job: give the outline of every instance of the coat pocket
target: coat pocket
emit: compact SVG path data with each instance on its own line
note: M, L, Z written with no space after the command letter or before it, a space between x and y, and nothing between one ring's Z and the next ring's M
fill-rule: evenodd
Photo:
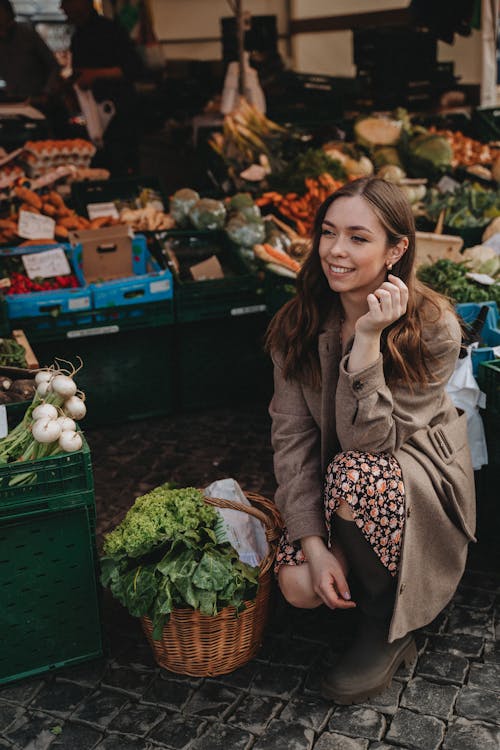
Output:
M441 483L443 498L443 507L448 516L453 523L464 532L469 541L477 541L474 533L475 529L475 504L472 498L470 502L465 501L461 504L458 499L453 485L445 477L441 477Z

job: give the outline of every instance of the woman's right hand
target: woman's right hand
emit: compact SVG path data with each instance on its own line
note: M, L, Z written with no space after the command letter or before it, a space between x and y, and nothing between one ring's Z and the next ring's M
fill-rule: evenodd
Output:
M357 605L350 599L350 590L339 560L330 552L321 538L317 537L306 537L301 540L301 545L309 564L313 590L329 608L334 609L338 608L343 609L353 608Z

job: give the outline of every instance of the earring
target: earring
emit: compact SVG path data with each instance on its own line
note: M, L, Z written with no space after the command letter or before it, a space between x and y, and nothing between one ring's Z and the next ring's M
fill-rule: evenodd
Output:
M393 265L390 261L387 265L387 270L391 270L393 267Z

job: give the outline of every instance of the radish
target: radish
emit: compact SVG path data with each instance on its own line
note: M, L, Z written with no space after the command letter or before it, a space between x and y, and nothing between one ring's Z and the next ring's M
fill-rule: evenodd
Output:
M51 387L53 392L65 399L75 396L77 389L76 384L72 378L66 375L58 374L51 380Z
M48 370L39 370L35 376L35 382L38 386L42 383L47 383L51 381L53 377L53 372Z
M63 430L59 438L59 445L62 450L67 452L71 452L79 450L82 448L83 442L82 438L80 434L73 430Z
M34 440L40 443L54 443L60 436L62 431L56 420L47 418L43 418L35 421L32 427L32 433Z
M36 390L37 393L40 397L45 398L51 391L52 390L50 381L43 381L37 385Z
M73 395L65 401L63 405L63 409L66 415L75 420L81 420L85 415L87 410L85 405L82 399L75 395Z
M60 424L62 431L76 431L76 424L74 420L66 416L59 416L56 421Z
M37 420L46 418L49 419L56 419L58 416L58 412L56 408L51 404L47 403L43 403L36 407L35 408L32 413L32 419Z

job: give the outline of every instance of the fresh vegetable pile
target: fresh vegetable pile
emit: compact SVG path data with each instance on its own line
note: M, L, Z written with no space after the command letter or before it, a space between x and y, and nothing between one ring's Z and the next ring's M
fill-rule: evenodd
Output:
M448 259L439 259L435 263L420 266L416 273L419 279L435 290L451 298L455 303L478 302L495 301L500 305L500 283L492 284L486 287L467 277L470 270L469 264L465 262L456 263Z
M238 612L244 609L245 601L256 598L259 569L251 567L239 560L236 551L220 537L217 511L204 502L202 492L194 488L174 489L167 483L138 498L121 523L105 537L101 561L102 583L136 617L148 616L153 622L153 638L159 639L173 609L190 607L206 615L214 615L226 606L234 606Z
M454 191L440 192L436 187L428 190L424 200L425 215L433 221L437 221L442 211L444 211L444 226L456 228L470 228L486 226L490 220L500 215L500 190L489 190L476 183L465 182L455 187Z
M21 422L5 437L0 440L0 465L18 461L31 461L65 452L71 452L81 449L83 442L81 433L76 430L76 421L83 419L86 413L84 394L78 391L74 378L78 369L65 370L57 363L53 367L41 370L35 375L36 393ZM29 483L35 478L31 472L14 477L9 484Z
M18 255L0 256L0 273L3 278L9 280L3 283L3 292L8 295L73 288L80 287L76 277L73 273L45 278L31 278L26 274L22 260L22 256Z

